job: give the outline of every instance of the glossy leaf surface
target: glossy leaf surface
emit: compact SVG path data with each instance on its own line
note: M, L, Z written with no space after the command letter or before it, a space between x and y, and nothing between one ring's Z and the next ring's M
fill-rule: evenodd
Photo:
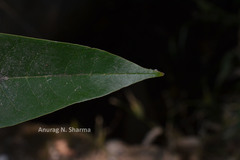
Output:
M143 68L129 61L105 51L75 44L65 43L19 36L4 34L0 34L0 128L17 124L58 110L72 104L81 102L95 98L100 97L145 79L162 76L163 73L153 70Z

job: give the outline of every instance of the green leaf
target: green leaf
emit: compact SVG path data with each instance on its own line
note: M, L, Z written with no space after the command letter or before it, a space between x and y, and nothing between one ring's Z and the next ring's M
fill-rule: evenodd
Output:
M17 124L58 110L72 104L81 102L103 96L127 86L145 79L156 77L163 76L163 73L153 70L143 68L131 62L102 50L79 45L32 38L6 34L0 34L0 128Z

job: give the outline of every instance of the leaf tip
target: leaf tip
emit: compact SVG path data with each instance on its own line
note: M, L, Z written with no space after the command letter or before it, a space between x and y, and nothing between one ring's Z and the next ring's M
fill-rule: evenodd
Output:
M156 69L154 70L156 77L161 77L165 75L165 73L161 72Z

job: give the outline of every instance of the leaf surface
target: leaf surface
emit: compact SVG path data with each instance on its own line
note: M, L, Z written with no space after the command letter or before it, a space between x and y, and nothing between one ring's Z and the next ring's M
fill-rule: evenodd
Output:
M156 77L163 76L163 73L153 70L143 68L129 61L105 51L80 45L32 38L6 34L0 34L0 128L17 124L58 110L72 104L81 102L95 98L100 97L145 79Z

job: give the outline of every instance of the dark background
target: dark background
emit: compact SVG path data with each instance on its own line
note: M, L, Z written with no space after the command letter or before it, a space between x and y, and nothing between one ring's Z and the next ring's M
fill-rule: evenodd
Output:
M239 156L239 152L240 110L240 71L239 14L240 0L234 0L171 0L167 1L153 0L46 0L39 1L28 0L0 0L0 32L74 43L102 49L125 58L147 68L157 69L165 73L164 77L144 81L101 98L79 104L74 105L32 121L50 124L69 124L77 122L80 126L94 128L95 120L98 115L104 119L104 126L113 130L107 138L119 138L130 143L139 143L149 129L153 126L161 126L164 130L163 134L156 140L156 144L167 145L169 141L168 131L183 136L195 136L202 139L204 145L214 149L214 153L224 156L229 155ZM140 102L146 118L138 118L136 114L129 109L134 100L132 96Z

